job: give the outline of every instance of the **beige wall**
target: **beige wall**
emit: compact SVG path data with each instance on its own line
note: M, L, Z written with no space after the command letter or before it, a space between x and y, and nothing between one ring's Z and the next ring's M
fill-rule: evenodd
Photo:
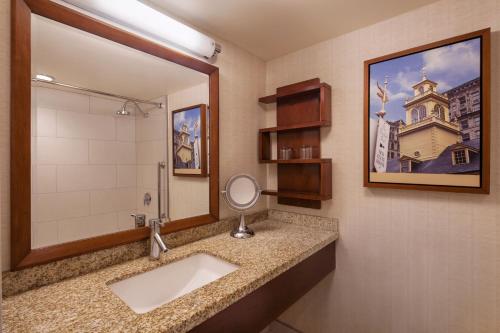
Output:
M221 188L231 175L238 172L245 172L255 175L261 184L266 188L266 168L258 164L256 147L258 127L263 127L262 110L258 107L257 99L264 94L265 74L265 63L256 57L226 41L218 40L223 47L223 52L214 63L220 70L220 182ZM9 95L10 89L9 82L10 22L9 1L2 0L0 5L0 154L1 216L2 236L1 240L2 256L2 267L5 271L9 266L10 243L9 218L9 118ZM221 199L220 206L220 217L234 216ZM261 200L254 210L264 209L266 205L266 200Z
M330 275L280 318L304 332L386 333L419 332L498 332L500 328L500 208L499 140L500 119L498 115L500 95L500 0L473 1L445 0L394 18L268 62L266 90L269 94L278 86L318 76L332 85L333 117L331 129L322 129L322 150L325 157L333 157L333 201L324 203L321 211L293 208L284 205L279 208L340 218L340 240L337 247L337 267L335 273ZM482 28L492 26L492 195L475 195L368 189L362 187L363 60L372 58ZM272 113L267 125L272 125ZM277 207L273 198L271 207Z
M209 177L173 176L172 128L173 124L172 117L172 111L199 104L209 104L209 86L208 82L173 93L168 96L168 127L167 132L169 169L168 174L169 178L170 194L169 200L170 206L170 218L173 220L207 214L209 213Z

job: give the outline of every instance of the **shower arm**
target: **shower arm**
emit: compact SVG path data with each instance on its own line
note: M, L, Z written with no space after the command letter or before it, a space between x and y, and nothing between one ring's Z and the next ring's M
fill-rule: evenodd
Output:
M138 102L134 100L130 100L130 98L128 101L127 99L123 105L123 110L126 110L127 105L130 103L134 104L137 109L142 113L144 117L148 117L149 115L149 113L144 111L140 106ZM161 107L162 106L158 107L161 108ZM161 103L160 104L161 106Z

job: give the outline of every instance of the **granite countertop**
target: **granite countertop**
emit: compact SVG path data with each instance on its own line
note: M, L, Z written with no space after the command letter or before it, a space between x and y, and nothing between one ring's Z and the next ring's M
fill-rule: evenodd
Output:
M2 309L3 319L2 327L4 332L72 332L185 332L201 323L332 242L338 238L337 220L333 220L327 225L310 220L294 221L287 220L286 216L282 221L268 220L251 225L256 233L255 237L244 240L233 239L228 233L221 234L172 249L158 261L151 261L146 257L130 261L103 269L99 271L60 282L3 299ZM109 289L108 284L188 256L196 253L207 253L224 259L241 267L237 270L213 282L145 314L136 314Z

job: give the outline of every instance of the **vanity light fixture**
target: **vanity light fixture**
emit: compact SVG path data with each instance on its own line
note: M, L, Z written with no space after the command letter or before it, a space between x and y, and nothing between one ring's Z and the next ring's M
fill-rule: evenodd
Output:
M208 59L213 57L221 52L221 46L216 43L213 39L199 32L184 24L179 22L138 0L62 0L65 2L89 12L129 28L145 34L161 41L173 44Z
M35 77L38 80L46 82L52 82L56 79L54 77L46 74L36 74Z

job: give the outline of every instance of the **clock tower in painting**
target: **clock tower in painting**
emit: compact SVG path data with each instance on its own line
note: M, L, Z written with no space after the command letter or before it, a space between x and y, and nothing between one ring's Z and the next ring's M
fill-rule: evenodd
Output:
M176 154L182 162L183 163L188 163L192 161L193 155L193 148L190 141L190 134L188 130L188 126L185 124L183 124L179 133L179 145L177 149Z
M450 121L449 103L448 98L445 94L441 94L437 92L438 83L428 79L426 73L422 69L422 77L420 82L416 83L413 87L414 96L406 100L404 105L406 116L406 124L400 126L398 137L400 143L401 165L401 169L407 169L404 161L410 161L415 163L435 159L449 146L460 142L460 134L459 125L455 122Z

